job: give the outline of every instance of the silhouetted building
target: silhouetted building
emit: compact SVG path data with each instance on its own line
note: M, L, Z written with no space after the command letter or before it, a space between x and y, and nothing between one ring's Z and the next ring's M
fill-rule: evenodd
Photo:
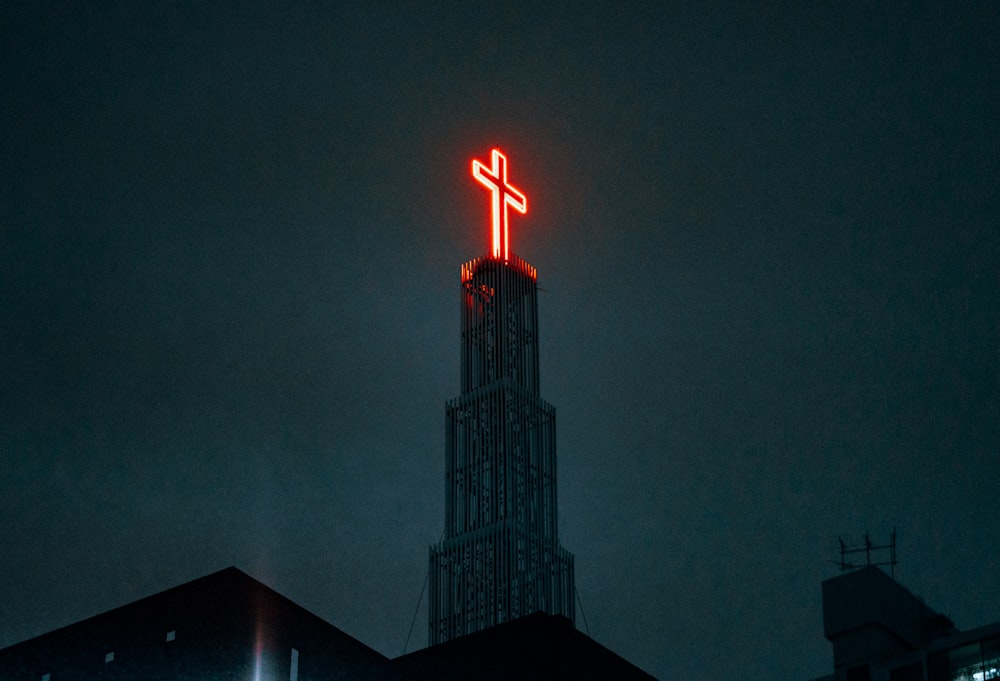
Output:
M13 646L0 650L0 678L4 681L83 681L117 679L153 681L278 681L324 681L389 678L388 659L235 568L229 568Z
M824 678L839 681L987 681L1000 678L1000 622L965 632L958 631L948 617L936 612L876 566L870 566L823 581L824 636L833 644L834 674Z
M575 620L573 556L558 544L555 409L539 397L537 288L535 268L513 255L508 261L487 255L462 265L461 395L446 405L446 503L444 539L430 553L429 643L443 642L539 611Z
M654 678L577 630L566 617L539 612L397 658L392 662L402 681L527 681L655 681Z
M439 681L592 681L611 679L623 681L655 681L650 676L576 630L566 618L540 613L392 660L390 660L233 567L1 650L0 677L3 681Z

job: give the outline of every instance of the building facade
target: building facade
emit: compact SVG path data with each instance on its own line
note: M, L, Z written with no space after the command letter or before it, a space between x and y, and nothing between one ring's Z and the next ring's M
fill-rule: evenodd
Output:
M440 643L539 611L575 620L573 557L558 542L556 478L556 410L539 396L537 277L534 267L513 255L508 260L486 255L461 266L461 394L446 406L446 501L444 539L430 551L429 643Z
M824 634L833 646L834 674L824 678L831 681L986 681L1000 678L1000 622L963 632L958 630L948 617L935 611L876 566L871 565L827 580L822 584L823 600Z

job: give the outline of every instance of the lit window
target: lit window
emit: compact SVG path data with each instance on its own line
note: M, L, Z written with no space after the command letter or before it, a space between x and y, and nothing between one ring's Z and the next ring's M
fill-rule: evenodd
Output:
M104 661L107 663L114 661L115 655L113 651L106 653Z
M987 667L980 671L973 671L971 676L972 676L973 681L988 681L1000 677L1000 668L992 666L987 662ZM960 676L958 678L965 678Z
M171 630L166 633L165 641L169 642L174 641L176 637L176 630Z

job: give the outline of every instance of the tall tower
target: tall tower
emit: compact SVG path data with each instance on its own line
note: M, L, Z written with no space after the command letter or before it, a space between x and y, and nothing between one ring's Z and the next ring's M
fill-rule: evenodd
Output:
M536 269L507 250L506 209L508 204L525 213L525 197L506 183L506 158L494 149L492 169L473 161L473 175L493 192L493 252L462 265L461 394L446 405L446 506L444 539L430 550L429 644L436 644L538 611L575 618L573 556L558 543L557 524L555 409L539 397L537 282Z

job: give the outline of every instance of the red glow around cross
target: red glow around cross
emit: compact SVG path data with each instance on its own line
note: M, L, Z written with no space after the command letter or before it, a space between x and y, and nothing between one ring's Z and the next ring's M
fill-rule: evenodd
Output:
M491 153L491 167L487 168L480 160L472 160L472 174L475 179L492 192L492 256L498 259L501 255L501 228L502 230L502 254L505 262L509 255L508 242L508 205L524 215L527 208L526 197L507 182L507 158L495 147Z

